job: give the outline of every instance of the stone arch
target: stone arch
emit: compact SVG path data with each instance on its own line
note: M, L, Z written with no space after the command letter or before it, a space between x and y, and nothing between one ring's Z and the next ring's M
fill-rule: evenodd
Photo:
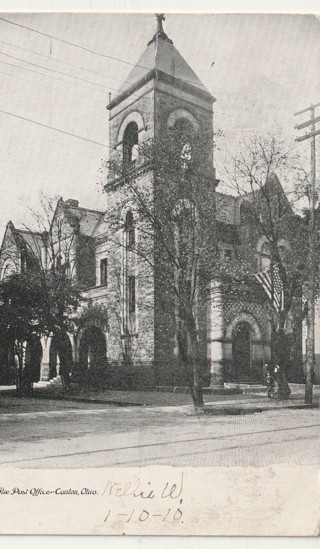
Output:
M176 109L172 111L168 118L167 123L168 128L174 128L174 126L178 120L183 119L187 120L197 132L200 128L200 125L198 121L195 116L188 111L180 108L181 109Z
M269 244L269 241L265 235L261 236L263 237L260 237L257 243L256 247L256 251L259 253L261 253L262 249L265 244Z
M107 365L107 348L106 335L100 327L92 324L81 330L79 334L79 363L82 380L88 379L91 381L99 381L99 376L101 376Z
M123 120L120 125L118 133L117 146L118 146L122 143L125 131L128 125L133 122L136 123L136 124L138 128L138 132L145 130L145 124L144 119L141 113L137 111L132 111L134 112L129 113Z
M66 334L62 334L58 335L54 335L51 340L50 344L49 355L49 380L59 375L59 368L62 361L66 363L71 366L73 358L72 347L69 336Z
M30 374L30 378L33 382L37 382L40 380L41 372L41 364L43 353L41 342L39 337L35 337L28 340L26 344L25 365L25 369L28 369Z
M228 325L226 331L226 338L231 340L234 330L239 323L245 322L249 324L251 328L253 337L255 341L261 341L263 338L262 330L258 322L252 314L246 312L242 312L233 319Z
M244 311L235 317L229 324L226 331L226 338L229 342L231 354L230 372L230 376L233 381L242 382L254 381L260 383L262 374L262 366L267 356L267 348L265 348L264 335L261 326L254 316L248 312Z
M2 339L0 339L0 385L4 384L5 385L11 384L16 382L16 366L14 356L14 345L13 341L9 342Z
M258 253L261 253L262 249L265 244L269 244L269 241L265 235L264 235L259 238L259 239L256 246L256 249ZM283 247L287 249L289 252L291 249L290 243L285 239L283 238L279 240L277 244L278 246L278 248Z
M131 211L133 215L133 219L134 223L136 223L138 219L138 209L137 205L134 201L130 200L125 203L122 208L120 212L120 219L123 227L125 224L126 217L129 211Z

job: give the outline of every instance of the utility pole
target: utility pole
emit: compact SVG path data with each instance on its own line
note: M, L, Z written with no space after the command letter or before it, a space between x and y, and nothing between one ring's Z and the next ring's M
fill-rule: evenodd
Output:
M308 265L309 269L308 274L307 301L307 331L306 356L305 403L312 403L313 394L314 368L315 357L314 350L315 328L315 283L317 263L316 260L316 227L315 212L316 190L316 144L315 137L320 134L320 129L316 130L316 123L320 121L320 116L315 117L315 109L320 106L320 102L309 106L301 111L295 113L294 116L298 116L309 111L310 119L294 127L298 130L306 128L310 129L310 133L296 139L297 143L311 138L311 167L310 174L311 178L310 201L309 232L309 248L308 252L309 258Z

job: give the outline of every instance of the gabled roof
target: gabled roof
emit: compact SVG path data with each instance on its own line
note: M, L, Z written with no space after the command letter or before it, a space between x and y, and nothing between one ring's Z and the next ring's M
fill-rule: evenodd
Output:
M57 206L57 210L60 205L69 216L70 223L75 222L81 235L88 237L93 236L96 228L103 216L103 212L97 210L93 210L77 206L77 201L63 201L61 198Z
M35 257L40 257L41 249L44 243L44 235L38 232L31 231L26 229L15 229L16 235L19 241L20 245L26 245L27 249L31 250Z
M17 229L10 220L7 224L1 247L1 252L5 251L4 247L5 243L11 235L12 241L20 252L26 249L31 251L35 256L39 257L41 248L44 241L44 237L41 233L33 231L26 229Z

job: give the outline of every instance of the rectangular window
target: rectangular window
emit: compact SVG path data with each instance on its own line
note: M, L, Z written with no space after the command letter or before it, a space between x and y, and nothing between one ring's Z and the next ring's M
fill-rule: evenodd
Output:
M128 304L129 314L133 314L135 313L136 303L136 298L135 277L133 276L129 276L128 279Z
M107 285L107 258L105 258L100 261L100 285Z

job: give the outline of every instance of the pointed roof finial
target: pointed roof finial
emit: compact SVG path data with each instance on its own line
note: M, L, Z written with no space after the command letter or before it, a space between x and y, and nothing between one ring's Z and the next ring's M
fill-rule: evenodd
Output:
M165 21L165 16L162 12L162 14L155 14L155 15L157 22L157 30L155 34L148 44L149 45L153 42L159 37L171 43L173 43L171 39L170 40L164 31L163 26L163 21Z
M157 34L164 32L163 28L162 21L165 21L165 17L163 12L162 14L155 14L155 16L157 20Z

